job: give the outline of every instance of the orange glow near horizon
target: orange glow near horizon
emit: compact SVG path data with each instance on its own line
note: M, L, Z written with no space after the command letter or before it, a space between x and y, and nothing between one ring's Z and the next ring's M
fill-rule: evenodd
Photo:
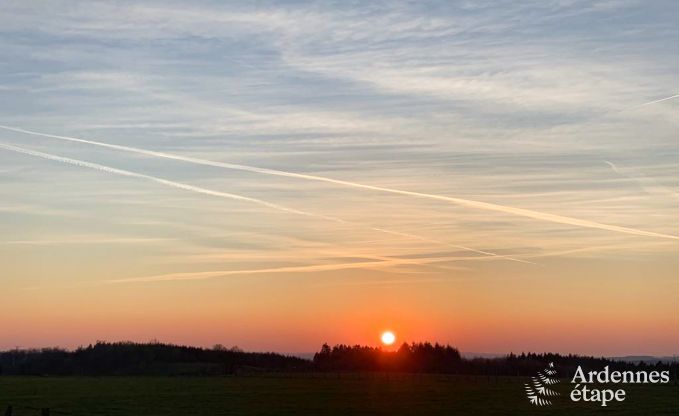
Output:
M273 351L295 353L316 352L322 344L375 345L391 348L382 343L381 336L387 329L396 335L395 345L405 342L437 342L454 346L465 352L503 353L528 351L615 355L634 354L638 352L666 355L674 350L666 344L679 341L679 335L667 331L678 323L671 289L661 294L654 285L644 285L636 279L637 271L628 264L616 270L618 286L583 278L558 279L560 274L571 275L572 270L562 267L551 280L539 280L530 275L515 279L512 285L499 286L490 277L437 283L435 292L429 285L350 285L338 283L375 278L376 272L352 271L325 272L321 283L314 275L307 278L278 276L274 279L224 279L147 285L142 292L138 285L78 286L64 287L49 283L35 290L18 290L0 306L0 325L3 329L0 348L58 346L71 348L101 340L159 341L209 347L218 343L254 351ZM516 298L530 303L530 308L515 307ZM558 292L565 301L554 303L550 296ZM608 308L606 315L598 311L602 304ZM537 276L542 270L534 268L528 270ZM347 308L346 299L352 299L352 306ZM679 288L679 282L665 287ZM581 291L585 282L590 291Z

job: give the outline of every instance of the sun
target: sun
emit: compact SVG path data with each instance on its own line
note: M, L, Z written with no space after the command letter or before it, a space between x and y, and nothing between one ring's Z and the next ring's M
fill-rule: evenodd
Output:
M390 331L386 331L382 333L381 338L382 343L386 345L391 345L395 342L396 338L395 334Z

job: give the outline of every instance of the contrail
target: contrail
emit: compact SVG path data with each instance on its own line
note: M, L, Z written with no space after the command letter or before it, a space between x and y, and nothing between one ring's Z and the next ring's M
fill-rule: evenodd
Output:
M616 250L618 251L628 249L636 249L644 247L650 247L663 246L667 244L673 244L669 242L656 242L651 243L649 242L642 244L619 244L599 246L592 246L556 251L530 255L524 255L525 258L541 258L559 256L578 253L591 252L595 251Z
M603 162L609 166L613 171L621 175L625 175L621 173L615 164L607 160L603 160Z
M284 273L315 272L339 270L358 268L383 267L391 262L375 261L369 262L362 262L331 264L327 265L294 266L274 268L239 270L231 270L199 272L176 273L143 277L118 279L104 281L104 283L113 284L143 282L152 282L182 280L202 280L211 279L233 275L269 274L274 273Z
M106 280L95 282L82 282L76 285L101 285L152 282L208 280L235 275L245 275L291 273L306 273L354 269L387 268L402 265L428 265L435 263L467 260L469 258L451 256L416 258L404 258L385 256L375 256L358 253L351 253L333 252L338 255L363 257L374 261L351 262L297 266L287 266L256 269L223 270L171 273L147 276ZM453 267L433 266L447 270L464 270L460 267ZM44 286L23 287L23 290L36 290L44 288ZM417 278L416 282L425 282L433 280ZM450 279L440 279L445 282Z
M600 223L592 221L526 209L479 201L447 196L370 185L318 176L256 167L245 165L227 163L189 157L125 146L117 145L82 139L36 132L8 126L0 125L2 129L28 134L100 146L113 149L197 164L278 176L309 180L330 183L343 186L441 201L463 206L504 213L549 222L569 225L586 228L598 229L615 232L640 236L679 240L679 236L664 234L632 228Z
M639 106L644 106L653 104L669 100L677 98L679 98L679 94L678 94L664 98L648 102L642 104Z
M412 259L403 259L399 258L383 257L374 261L326 264L301 266L289 266L259 269L225 270L198 272L191 272L173 273L149 276L106 280L102 283L110 284L150 282L186 280L202 280L218 278L234 275L242 275L301 272L313 272L330 271L360 268L376 268L389 267L397 265L419 264L423 264L448 261L459 258L442 257L418 259L423 261L417 263Z
M147 180L171 187L184 190L207 195L253 203L284 212L289 213L326 219L337 222L346 222L340 219L312 213L291 208L257 199L239 195L212 190L195 186L172 181L152 176L129 171L89 162L73 159L0 143L0 148L45 159L87 168L122 176L138 178Z
M488 256L487 258L493 257L497 258L501 258L512 261L530 264L536 264L536 263L510 256L497 254L492 252L476 249L461 245L452 245L440 240L427 238L412 234L400 232L379 228L370 228L373 230L389 234L413 239L417 239L422 241L444 245Z
M605 160L603 162L610 166L613 171L619 175L635 181L646 192L650 194L659 194L673 197L674 198L679 198L679 193L659 183L653 179L631 174L626 173L622 171L613 163L609 161ZM647 182L651 182L652 186L648 186Z
M96 282L83 282L77 286L84 284L91 285L104 285L134 283L174 281L186 281L205 280L225 277L233 275L248 275L265 274L288 273L306 273L341 270L352 269L381 268L394 266L404 264L413 264L413 262L407 259L386 259L381 260L362 262L339 263L301 266L291 266L256 269L228 270L214 271L173 273L149 276L107 280ZM23 290L38 290L44 288L43 286L24 287ZM430 262L445 261L442 257L441 259L431 259Z
M272 209L288 213L312 217L349 225L361 225L335 217L300 210L254 198L228 193L213 190L163 179L153 176L138 173L80 160L68 158L0 143L0 148L45 159L123 176L143 179L151 181L167 186L179 189L207 195L253 203ZM411 234L403 233L380 228L366 227L371 230L392 235L407 237L463 249L495 258L531 264L532 262L518 259L485 251L478 250L463 246L451 245L435 240L428 240L427 238ZM468 260L481 259L479 258L471 258Z

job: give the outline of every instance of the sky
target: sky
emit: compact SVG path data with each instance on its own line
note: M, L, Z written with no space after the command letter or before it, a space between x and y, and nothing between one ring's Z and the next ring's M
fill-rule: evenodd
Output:
M477 352L555 351L601 355L678 353L679 283L679 120L678 4L673 1L580 1L572 0L411 2L26 1L6 0L0 4L0 339L0 348L85 345L96 340L151 340L208 346L218 343L254 350L314 352L323 342L378 345L381 330L394 330L398 342L433 340Z

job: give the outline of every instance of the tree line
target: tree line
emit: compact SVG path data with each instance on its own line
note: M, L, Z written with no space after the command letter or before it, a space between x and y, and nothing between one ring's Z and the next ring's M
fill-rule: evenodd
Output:
M357 346L340 345L330 348L329 344L324 344L319 352L314 355L313 362L314 368L321 371L389 371L446 373L455 372L463 361L460 353L457 349L447 345L424 343L416 343L408 344L404 343L398 350L393 352L385 351L380 348L356 345Z
M601 371L606 365L612 370L623 371L627 370L636 371L670 370L671 378L676 380L679 373L679 362L632 362L598 357L575 355L564 355L552 353L525 353L517 354L511 353L505 356L494 358L463 358L457 348L448 345L425 343L402 344L396 351L386 351L378 347L338 345L331 347L325 343L313 357L312 368L316 371L344 371L348 372L365 371L423 373L434 373L493 376L534 376L549 363L553 363L559 377L572 378L579 365L586 371L592 370Z
M325 343L311 360L274 353L246 352L236 347L228 349L218 344L212 348L204 348L158 343L99 342L71 351L53 348L25 350L18 349L0 352L0 375L227 375L258 372L387 372L434 373L497 376L533 376L549 362L553 362L559 377L571 378L578 366L586 370L599 370L608 365L611 370L670 370L671 378L676 379L679 369L679 363L633 363L593 357L574 355L524 353L495 358L464 358L457 349L449 345L422 343L404 344L392 351L377 347L340 345L331 347Z
M245 352L236 347L230 349L217 345L211 349L154 342L146 343L118 342L114 343L99 342L71 351L54 348L23 350L16 349L0 353L0 374L29 375L179 375L183 374L214 375L233 374L245 369L265 369L271 371L295 371L309 366L308 361L300 358L273 353Z

